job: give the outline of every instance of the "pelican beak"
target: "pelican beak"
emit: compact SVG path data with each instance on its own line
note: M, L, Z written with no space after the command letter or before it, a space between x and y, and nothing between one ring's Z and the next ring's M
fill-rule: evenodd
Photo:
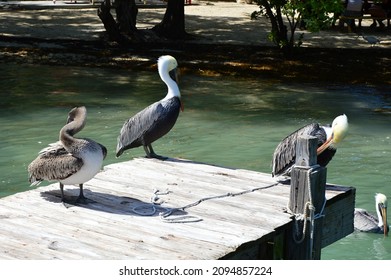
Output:
M179 76L178 72L179 72L178 68L176 68L172 70L169 73L170 77L178 84L179 80ZM179 102L181 102L180 106L182 113L184 110L184 105L182 100Z
M170 76L172 80L174 80L178 85L178 79L179 81L178 77L178 73L177 68L174 69L169 72L169 74Z
M380 212L381 210L381 213L383 221L383 226L384 236L388 236L388 232L387 215L387 207L382 206Z
M332 134L326 141L326 142L319 147L318 147L317 151L317 155L321 154L321 153L329 147L333 140L334 136L334 134Z
M341 115L339 116L333 120L332 127L331 125L332 132L331 136L326 140L326 142L317 149L317 155L319 155L324 151L331 145L336 145L342 141L345 137L347 133L349 125L348 126L348 121L346 115Z

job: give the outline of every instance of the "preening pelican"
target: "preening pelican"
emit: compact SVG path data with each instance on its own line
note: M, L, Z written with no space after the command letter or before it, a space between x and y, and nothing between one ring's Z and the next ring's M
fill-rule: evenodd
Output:
M60 130L59 141L40 151L38 157L28 165L29 181L32 186L39 185L43 180L52 181L58 181L60 185L62 200L65 204L64 189L64 185L79 185L80 189L79 196L75 202L82 203L87 201L83 193L83 184L91 179L98 173L101 168L103 160L106 156L107 150L104 146L90 139L84 138L79 139L74 137L75 134L82 130L85 125L87 112L85 106L73 108L69 113L66 125Z
M310 135L318 138L317 159L317 163L321 166L325 167L330 161L336 153L337 146L345 137L348 131L348 117L344 114L334 118L331 126L322 126L318 123L313 123L305 126L292 133L281 141L276 148L273 155L272 166L272 176L290 175L291 168L294 164L296 159L296 145L298 137L305 135Z
M387 237L389 228L387 221L387 198L384 194L378 193L375 197L377 218L369 213L364 209L356 208L354 214L354 228L359 231L365 232L378 233L382 233Z
M129 119L124 124L119 134L116 152L116 156L119 157L125 150L141 146L143 146L146 153L147 157L163 159L164 157L158 156L154 151L151 144L169 132L175 124L180 110L183 110L180 91L177 82L177 70L178 64L175 58L166 54L158 59L158 72L162 81L168 86L168 91L165 97L159 101L152 104Z

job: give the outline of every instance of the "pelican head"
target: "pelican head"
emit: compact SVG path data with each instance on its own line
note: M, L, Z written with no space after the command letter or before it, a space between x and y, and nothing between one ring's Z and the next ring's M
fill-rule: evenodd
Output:
M336 147L346 136L349 128L347 116L344 114L337 117L333 120L331 128L332 132L330 136L323 145L322 145L317 149L317 153L318 155L321 153L330 146L336 148Z
M173 97L177 97L181 99L181 96L180 91L178 85L178 71L177 73L178 65L177 61L173 56L169 55L164 55L158 58L158 71L161 78L166 84L168 88L168 92L165 98L163 99L168 99ZM183 111L183 104L181 100L181 110Z
M71 110L68 114L68 117L66 123L67 124L63 129L67 131L71 135L73 135L77 133L83 129L85 125L86 121L87 110L85 106L80 106L82 107L76 107ZM70 125L70 123L74 123L73 122L77 123L77 125Z
M79 117L83 117L83 119L86 115L87 111L85 106L80 106L82 107L76 107L71 110L68 114L67 123L69 123L76 120Z
M177 83L178 79L177 71L178 65L177 60L173 57L169 55L165 55L158 58L158 72L164 81L163 77L167 75L167 73L168 73L171 79Z
M378 217L378 224L379 228L383 228L384 235L387 236L388 234L387 214L387 198L384 194L378 193L375 196L376 206L376 210Z
M348 126L348 119L346 115L344 114L335 118L332 124L333 138L332 142L335 144L336 144L340 143L346 136L348 131L349 124Z

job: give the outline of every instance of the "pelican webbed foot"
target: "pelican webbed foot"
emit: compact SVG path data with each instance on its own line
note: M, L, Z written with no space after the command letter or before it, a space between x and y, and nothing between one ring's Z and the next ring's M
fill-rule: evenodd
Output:
M95 203L97 202L84 196L83 188L83 184L79 184L80 190L79 196L75 199L74 200L74 195L71 199L67 199L64 194L63 187L64 187L63 184L60 183L61 195L61 200L63 204L66 208L68 208L79 205L85 205L91 203Z
M75 204L83 204L96 203L95 201L84 196L83 188L83 184L81 184L79 185L80 189L80 192L78 197L75 202Z
M68 208L80 205L86 205L94 203L96 203L97 202L93 200L85 197L77 197L76 200L74 196L73 198L69 199L63 199L62 202L64 206L64 207Z
M167 160L168 158L169 157L159 155L155 153L153 149L151 144L147 145L149 146L143 146L146 153L146 157L149 158L153 158L161 160Z

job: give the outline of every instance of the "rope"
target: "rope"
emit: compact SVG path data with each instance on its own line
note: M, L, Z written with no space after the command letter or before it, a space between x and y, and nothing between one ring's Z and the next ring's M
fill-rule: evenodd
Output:
M310 175L311 173L314 169L311 167L307 172L307 183L309 196L310 202L308 208L310 212L310 241L309 250L311 258L312 260L313 244L314 225L314 214L316 209L315 208L312 202L312 196L311 187L310 182L311 184Z
M141 211L142 210L137 210L140 208L144 208L142 209L148 208L144 205L138 205L140 206L133 207L132 210L134 213L140 216L153 216L156 212L157 211L156 207L152 206L151 208L153 209L151 211L146 213Z
M307 230L307 221L309 221L310 227L310 241L309 239L310 244L309 249L311 254L310 255L312 259L312 256L314 237L315 220L324 217L324 211L326 203L326 198L325 198L320 212L315 215L316 208L314 206L312 202L311 182L310 178L311 172L319 167L315 166L307 170L306 175L309 199L306 203L304 207L304 214L297 213L299 214L294 214L292 210L288 208L288 212L294 215L295 227L295 233L293 233L293 238L296 243L299 244L303 242L305 238ZM299 234L299 226L298 221L303 220L303 228L300 239L298 239ZM308 214L309 211L309 216Z
M168 219L166 218L170 216L174 213L178 211L182 211L182 212L189 208L196 206L205 201L211 200L213 199L217 199L229 197L233 197L257 191L263 189L270 188L279 184L278 182L270 185L265 186L251 189L245 191L234 193L228 193L221 195L206 197L194 202L182 207L168 209L168 210L164 212L159 214L163 221L166 221L173 222L172 219ZM200 221L203 219L198 219L200 220L196 220L196 221Z
M196 206L205 201L229 197L233 197L237 196L242 195L264 189L270 188L279 184L278 182L272 184L243 191L235 193L226 193L226 194L207 197L200 199L199 200L184 206L175 208L166 208L159 206L165 202L161 201L159 195L166 195L172 192L171 191L161 192L155 189L151 198L152 206L152 210L148 213L140 212L137 208L147 208L146 205L143 205L135 207L132 210L135 214L145 216L153 216L157 211L155 205L159 205L157 207L165 211L159 213L160 218L165 222L172 223L183 223L203 221L201 220L203 219L195 216L189 216L171 217L177 212L183 212L187 209Z

